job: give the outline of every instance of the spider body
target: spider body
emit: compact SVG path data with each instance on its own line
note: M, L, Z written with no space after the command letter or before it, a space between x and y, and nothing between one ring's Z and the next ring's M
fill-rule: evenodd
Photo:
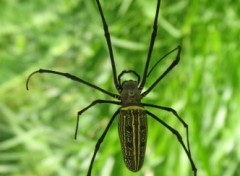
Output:
M121 144L122 152L125 164L129 170L135 172L141 169L144 160L146 147L147 137L147 122L146 113L141 103L141 92L138 88L138 81L130 80L123 82L122 86L121 97L121 104L122 106L119 113L119 120L118 124L119 136Z
M157 5L151 38L145 66L143 73L142 80L141 80L139 75L133 70L123 70L117 77L117 74L111 42L110 34L108 30L108 26L105 19L100 2L96 0L97 5L102 21L104 31L109 53L112 69L114 85L118 93L118 94L110 92L74 75L57 71L45 69L40 69L31 73L28 78L26 83L26 87L28 91L28 85L31 78L34 74L39 73L44 74L44 73L62 76L101 92L119 101L105 100L97 99L78 112L77 121L75 131L75 139L77 139L78 126L80 117L86 110L98 104L111 104L120 106L113 115L105 129L96 144L95 148L88 171L87 176L91 176L92 170L96 155L110 127L117 116L119 115L119 119L118 128L123 157L125 163L128 169L134 172L140 170L143 165L147 141L147 133L148 129L147 120L148 117L152 118L174 135L183 149L190 163L194 176L197 176L197 170L191 155L191 150L190 150L188 125L178 114L175 110L170 107L144 103L142 102L143 98L149 94L156 86L178 63L180 59L181 47L179 46L162 56L153 66L149 71L149 65L154 44L157 32L157 24L160 5L160 0L157 0ZM154 108L172 113L174 118L179 121L186 130L186 145L178 131L149 111L148 108ZM177 54L175 58L163 73L144 91L142 91L149 76L159 63L169 55L177 50ZM129 80L121 82L121 78L123 75L128 73L133 74L137 77L137 81Z

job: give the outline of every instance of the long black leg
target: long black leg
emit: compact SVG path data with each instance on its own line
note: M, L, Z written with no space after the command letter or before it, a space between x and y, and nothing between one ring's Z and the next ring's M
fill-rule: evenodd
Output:
M119 112L120 108L114 113L114 114L111 119L104 131L100 138L99 138L97 143L96 144L93 156L91 160L91 163L88 171L87 176L91 176L91 173L93 165L95 158L100 146L104 139L112 123Z
M153 25L153 29L152 33L151 38L149 49L146 62L144 70L144 72L141 84L140 83L139 89L142 90L145 84L147 76L149 64L150 62L152 52L155 41L155 40L157 33L157 25L158 17L160 6L161 0L158 0L157 5L155 17Z
M74 138L77 139L77 135L79 122L80 115L87 110L93 106L97 104L105 104L103 103L113 104L120 105L120 102L107 100L96 100L94 101L89 105L83 109L78 112L77 120L76 125Z
M195 176L197 175L197 169L192 158L190 153L184 143L181 136L178 131L173 128L167 124L155 115L148 111L145 112L164 126L174 134L177 138L179 142L183 148L190 162L194 175Z
M26 89L29 90L28 86L30 79L34 74L39 73L46 73L58 75L66 77L69 79L72 79L74 81L79 82L88 86L95 89L112 97L118 99L120 99L120 96L116 94L114 94L99 87L90 83L79 78L75 76L68 73L64 73L56 71L43 69L38 69L40 70L35 71L29 75L29 76L26 82Z
M150 70L147 75L148 78L151 73L156 67L159 63L169 55L180 48L179 47L178 45L177 47L173 49L160 58L153 66Z
M120 93L120 85L117 79L117 74L114 58L112 47L110 35L108 28L108 26L105 19L102 9L101 5L99 1L100 0L96 0L97 4L101 17L103 25L105 36L107 42L109 53L110 56L112 69L114 82L116 88Z
M151 104L142 103L143 106L156 108L159 109L170 112L180 121L185 128L186 129L187 145L188 150L191 155L191 153L189 141L189 132L188 125L178 114L175 110L169 107L160 106Z
M169 71L171 71L178 63L180 59L181 48L182 47L178 46L178 52L176 57L169 67L168 67L164 73L163 71L163 75L162 73L158 78L146 91L141 94L142 96L143 97L147 95L159 82L159 81L165 77Z

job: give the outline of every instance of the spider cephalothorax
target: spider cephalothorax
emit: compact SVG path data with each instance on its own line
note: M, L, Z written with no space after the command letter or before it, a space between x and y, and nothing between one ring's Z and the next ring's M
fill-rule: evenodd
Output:
M121 101L123 106L132 105L138 105L140 104L141 96L141 92L138 88L138 84L137 81L129 80L122 82L122 90L120 95L121 97Z

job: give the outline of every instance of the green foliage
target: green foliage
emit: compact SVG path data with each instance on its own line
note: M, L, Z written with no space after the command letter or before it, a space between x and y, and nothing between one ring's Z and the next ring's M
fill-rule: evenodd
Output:
M108 52L104 36L100 17L94 0L43 0L39 1L17 0L1 0L0 5L0 146L0 175L7 176L82 176L86 175L95 144L117 107L113 105L97 105L81 116L77 142L73 138L77 112L96 99L112 99L83 85L78 84L64 78L52 75L35 75L30 82L30 91L25 91L25 84L27 77L31 72L41 68L51 69L74 74L107 90L115 92ZM239 109L240 99L239 85L240 75L240 52L239 48L240 26L239 6L237 1L224 0L216 1L198 0L192 1L188 0L176 1L162 0L158 28L158 34L152 56L151 66L163 55L180 44L182 48L181 60L179 64L143 101L149 103L173 107L189 125L192 154L200 176L213 176L240 175L240 127ZM111 128L104 141L97 156L93 169L93 175L135 176L146 175L186 176L192 174L189 162L183 150L175 137L153 119L149 118L149 134L145 162L143 168L137 173L131 173L125 166L122 159L116 121ZM115 0L110 2L105 0L102 4L111 35L118 73L124 69L134 69L141 75L145 64L156 6L156 0L145 1L137 0ZM172 114L153 109L149 109L179 131L185 140L185 130ZM174 54L158 66L149 79L146 86L150 85L164 70L174 58Z

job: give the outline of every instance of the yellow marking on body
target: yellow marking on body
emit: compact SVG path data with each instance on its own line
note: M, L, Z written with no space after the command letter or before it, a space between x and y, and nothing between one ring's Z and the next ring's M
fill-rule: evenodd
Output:
M140 156L141 147L140 146L140 139L141 141L140 136L140 118L138 118L138 164L137 168L139 168ZM138 110L138 116L140 112Z
M125 131L126 121L126 117L124 114L123 119L123 143L125 150L124 148L126 154L127 149L126 146L126 142Z
M134 122L134 118L132 118L132 122L133 132L133 145L134 157L135 169L137 165L136 156L136 150L135 137L136 137L135 134L135 129ZM132 109L131 113L132 117L134 116L133 111Z
M120 109L123 110L140 110L138 109L143 110L144 110L144 108L140 106L127 106Z

